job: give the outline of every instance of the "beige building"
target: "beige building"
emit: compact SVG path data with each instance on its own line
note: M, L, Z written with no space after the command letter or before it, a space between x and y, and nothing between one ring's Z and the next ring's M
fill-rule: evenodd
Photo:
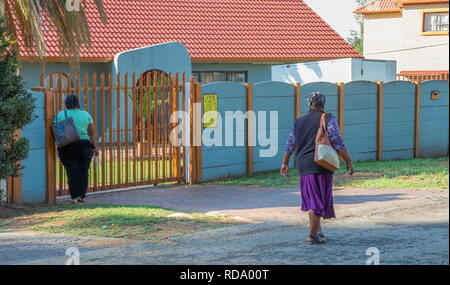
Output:
M442 79L448 79L449 61L449 9L449 0L373 0L353 11L364 16L364 58L371 59L396 60L399 77L405 77L413 80Z

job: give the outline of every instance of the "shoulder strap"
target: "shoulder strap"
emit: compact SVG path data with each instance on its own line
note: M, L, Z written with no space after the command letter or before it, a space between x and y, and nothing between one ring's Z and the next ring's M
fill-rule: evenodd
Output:
M65 120L69 119L68 118L67 111L67 109L64 110L65 116Z
M326 122L326 116L327 112L326 114L325 112L321 115L320 126L325 133L327 130L325 120Z
M60 123L60 121L58 117L60 112L55 116L54 121L54 123L58 123L56 124Z

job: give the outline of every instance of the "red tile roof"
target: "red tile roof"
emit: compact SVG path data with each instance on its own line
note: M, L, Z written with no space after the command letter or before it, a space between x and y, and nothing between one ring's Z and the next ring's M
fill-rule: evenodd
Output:
M375 13L397 12L401 12L401 10L397 5L394 0L373 0L369 2L357 8L357 9L353 12L358 14Z
M109 20L108 24L102 24L92 1L85 1L92 38L92 49L82 48L81 60L111 60L116 53L135 48L171 41L180 41L186 46L194 62L205 61L233 61L237 62L248 61L271 62L327 59L331 58L362 57L333 29L301 0L141 0L104 0L105 8ZM47 57L60 57L54 32L46 32ZM23 49L20 54L24 57L33 56Z

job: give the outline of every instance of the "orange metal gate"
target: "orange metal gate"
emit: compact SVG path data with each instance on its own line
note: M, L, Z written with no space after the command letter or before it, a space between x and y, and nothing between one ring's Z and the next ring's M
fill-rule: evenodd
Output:
M138 76L134 74L117 74L113 80L113 74L74 74L53 73L46 77L41 73L41 87L32 89L45 92L46 140L47 164L47 201L51 203L55 201L56 197L69 194L66 174L58 158L50 126L56 114L64 108L64 97L68 94L74 94L79 98L81 108L89 112L93 118L97 133L97 146L100 154L92 162L89 172L89 185L88 192L92 192L143 185L154 185L164 183L185 181L186 173L185 147L172 145L170 134L176 124L170 122L171 115L178 110L186 111L185 77L183 73L180 79L178 74L173 75L158 71L149 71Z

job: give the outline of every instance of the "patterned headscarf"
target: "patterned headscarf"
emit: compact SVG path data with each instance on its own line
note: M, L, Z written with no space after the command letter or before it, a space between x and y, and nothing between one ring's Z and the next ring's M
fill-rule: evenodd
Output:
M324 107L326 102L326 96L322 94L319 92L312 92L308 98L307 101L310 106Z

